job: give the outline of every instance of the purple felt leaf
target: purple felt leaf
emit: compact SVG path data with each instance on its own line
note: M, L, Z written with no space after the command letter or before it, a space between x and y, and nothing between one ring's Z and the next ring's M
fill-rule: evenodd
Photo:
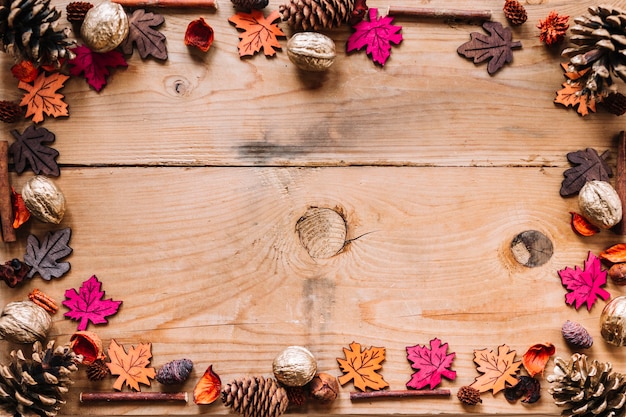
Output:
M86 330L90 320L94 324L103 324L107 323L106 317L117 313L122 301L107 300L103 299L105 294L101 289L101 283L94 274L89 280L83 282L78 292L74 289L66 290L65 294L66 300L61 303L71 310L63 315L74 320L79 320L77 330L80 331Z
M72 248L68 246L71 234L71 228L64 228L53 233L48 231L41 244L35 235L30 235L27 240L26 254L24 256L24 262L32 268L26 277L31 278L38 272L44 280L51 280L53 277L58 278L70 270L70 262L57 262L61 259L71 254Z
M363 20L354 26L355 32L348 38L347 45L347 52L349 52L367 47L366 52L371 55L373 61L383 66L386 62L390 55L391 44L399 44L403 38L401 33L402 27L390 24L394 18L389 16L377 18L378 8L369 8L369 21Z
M408 360L412 362L412 368L418 371L413 373L410 381L406 384L408 388L421 389L428 386L433 389L441 383L442 376L450 380L454 380L457 372L449 369L455 357L456 353L447 354L448 343L441 344L441 340L435 338L430 341L430 348L423 346L417 345L406 348Z

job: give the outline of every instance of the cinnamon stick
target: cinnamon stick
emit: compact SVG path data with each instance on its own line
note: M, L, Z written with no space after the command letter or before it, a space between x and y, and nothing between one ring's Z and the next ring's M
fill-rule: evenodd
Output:
M407 398L412 397L435 396L450 396L450 390L446 389L436 389L432 390L392 390L378 391L356 392L350 392L350 400L360 400L382 398Z
M491 11L487 10L475 10L435 8L421 8L398 6L389 6L387 15L399 16L420 17L432 18L465 20L474 21L483 21L490 20L492 15Z
M217 0L113 0L114 2L126 7L152 7L175 8L210 8L217 9Z
M188 402L188 396L187 392L80 392L80 402L117 402L140 401L173 401Z
M13 227L13 210L11 198L11 189L9 181L8 162L8 150L9 148L8 141L0 141L0 221L2 232L2 238L3 242L16 242L16 235L15 230Z
M617 166L616 167L617 172L615 182L615 189L622 203L622 213L626 208L626 131L621 131L619 135L618 144ZM615 228L615 232L623 235L626 234L626 223L624 220L624 213L621 221Z

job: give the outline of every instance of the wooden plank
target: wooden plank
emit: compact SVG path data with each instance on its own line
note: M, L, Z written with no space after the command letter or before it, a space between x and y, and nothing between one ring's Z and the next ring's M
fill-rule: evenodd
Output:
M589 250L597 252L620 238L608 232L586 239L577 238L570 229L568 211L577 209L575 199L562 199L558 193L563 170L528 168L425 167L231 168L65 168L57 183L66 195L69 209L60 227L72 226L70 274L47 283L37 277L29 286L1 292L1 302L23 299L34 285L61 301L66 288L76 288L94 273L103 283L107 296L124 302L120 311L106 326L90 326L108 343L112 337L124 345L153 342L153 365L157 367L173 359L188 358L196 363L190 380L175 391L189 391L210 363L225 382L249 374L271 375L271 360L288 345L305 345L316 355L320 370L340 375L335 358L342 357L342 348L354 340L366 346L385 346L388 354L382 372L392 389L403 389L412 372L404 348L440 337L457 355L454 364L458 380L441 384L454 392L449 399L349 401L350 383L341 389L340 399L330 407L311 407L300 412L315 414L458 414L466 412L454 396L458 387L471 383L477 374L472 362L474 349L494 348L504 343L521 353L533 343L549 341L557 345L557 355L569 357L570 352L560 336L560 327L567 318L584 324L596 340L590 356L613 362L616 369L626 369L626 359L600 340L598 321L602 302L589 313L566 306L556 270L582 264ZM339 208L346 218L348 244L342 253L327 259L312 259L299 241L294 224L312 206ZM78 404L80 391L110 390L113 379L91 384L81 370L65 404L63 415L107 415L224 414L228 411L218 403L211 406L147 404ZM509 246L515 235L527 229L539 230L554 242L554 256L543 266L529 269L514 262ZM542 379L543 399L532 407L510 404L501 396L484 395L484 404L475 411L487 414L558 414L547 392L548 383ZM62 317L63 309L55 317L51 338L66 342L77 324ZM19 230L17 244L4 247L14 255L23 250L27 231L39 235L55 226L33 222L28 230ZM609 283L610 293L619 295L623 290ZM23 176L11 179L18 186L26 180ZM163 390L157 383L145 391ZM4 358L8 346L1 342Z

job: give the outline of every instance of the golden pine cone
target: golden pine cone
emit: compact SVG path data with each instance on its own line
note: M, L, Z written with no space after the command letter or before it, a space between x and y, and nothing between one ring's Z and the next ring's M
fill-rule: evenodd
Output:
M503 9L505 17L509 20L511 24L516 25L520 25L526 22L527 18L527 13L523 5L516 0L506 0Z

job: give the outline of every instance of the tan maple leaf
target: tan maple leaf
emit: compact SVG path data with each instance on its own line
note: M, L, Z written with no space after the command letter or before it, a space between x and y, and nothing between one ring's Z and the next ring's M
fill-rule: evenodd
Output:
M156 372L154 368L148 367L152 356L151 351L151 343L139 343L137 347L131 346L127 354L123 346L119 344L112 338L108 350L108 354L111 362L106 363L112 375L119 375L113 386L115 390L122 390L124 383L130 388L140 392L140 383L150 386L150 379L154 379Z
M354 380L354 386L364 392L368 387L374 390L378 390L390 386L377 371L383 368L381 364L385 359L385 347L372 347L368 349L363 349L359 343L353 342L349 345L350 349L343 348L345 359L337 358L340 368L345 373L337 379L342 386L351 380Z
M19 81L18 88L27 91L20 102L20 106L27 106L27 111L25 117L33 116L32 121L38 123L44 121L44 114L55 117L64 116L68 116L68 106L63 100L64 96L56 91L63 87L65 81L70 77L59 73L54 73L48 76L43 71L35 80L32 85L23 81Z
M568 82L561 84L564 88L558 91L557 92L557 96L554 101L567 107L577 107L577 112L583 116L588 115L590 110L594 112L596 111L596 102L594 98L586 94L582 94L582 85L576 82Z
M494 394L506 388L508 383L509 386L517 385L518 381L516 375L519 371L523 361L515 361L516 351L511 351L509 347L504 344L498 347L497 353L489 349L477 350L474 351L474 362L478 365L477 370L482 373L470 386L482 392L492 390Z
M282 49L277 37L280 36L284 37L286 36L280 28L272 23L280 18L280 14L277 10L271 13L266 18L261 10L252 9L250 13L238 12L227 20L232 23L239 29L245 30L239 36L240 40L238 47L240 57L253 55L263 49L266 56L273 56L276 52L274 48Z

